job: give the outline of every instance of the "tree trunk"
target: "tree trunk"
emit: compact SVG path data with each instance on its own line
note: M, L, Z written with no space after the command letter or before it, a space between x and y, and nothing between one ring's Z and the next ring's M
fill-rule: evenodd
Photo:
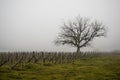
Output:
M80 47L77 47L77 51L75 52L79 53L80 51Z

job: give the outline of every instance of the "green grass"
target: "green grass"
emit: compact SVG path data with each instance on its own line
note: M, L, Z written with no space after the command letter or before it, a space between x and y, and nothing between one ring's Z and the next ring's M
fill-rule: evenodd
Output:
M43 67L40 63L36 64L31 63L27 64L21 68L22 67L15 67L17 68L13 70L9 69L8 65L0 67L0 80L120 80L120 55L110 55L108 56L101 56L85 59L78 60L73 63L69 64L54 64L46 63Z

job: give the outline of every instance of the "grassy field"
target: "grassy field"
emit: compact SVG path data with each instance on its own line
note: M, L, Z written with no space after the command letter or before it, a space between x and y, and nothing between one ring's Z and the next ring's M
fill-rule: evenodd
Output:
M36 64L32 63L25 64L25 66L21 67L19 67L19 66L14 69L8 69L10 68L6 65L0 67L0 80L120 80L120 55L101 55L96 57L88 58L77 60L73 63L65 64L55 64L47 63L43 65L42 65L39 63Z

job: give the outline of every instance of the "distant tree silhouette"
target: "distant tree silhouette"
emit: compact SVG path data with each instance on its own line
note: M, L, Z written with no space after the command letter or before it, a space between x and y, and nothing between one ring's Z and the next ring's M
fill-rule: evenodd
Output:
M63 44L61 45L67 44L73 46L77 48L77 51L75 52L79 53L81 48L86 47L91 45L91 40L92 42L94 38L104 36L106 35L106 29L105 27L107 26L103 25L103 23L96 20L93 20L95 21L88 19L90 18L84 17L79 16L77 17L73 20L70 21L66 23L64 22L61 28L62 30L55 41L55 44Z

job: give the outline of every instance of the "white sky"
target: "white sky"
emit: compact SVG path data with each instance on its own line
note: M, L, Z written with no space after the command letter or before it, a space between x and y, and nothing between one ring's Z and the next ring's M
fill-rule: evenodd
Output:
M102 21L103 23L107 25L108 29L108 33L106 38L101 38L95 39L92 43L92 47L82 49L85 50L94 50L103 51L120 50L120 42L119 44L120 38L120 31L119 33L120 27L120 0L0 0L0 51L49 51L75 51L76 49L69 46L55 46L53 42L56 38L58 34L60 31L60 25L61 25L63 21L68 21L66 20L72 19L77 16L80 15L83 17L88 17Z

